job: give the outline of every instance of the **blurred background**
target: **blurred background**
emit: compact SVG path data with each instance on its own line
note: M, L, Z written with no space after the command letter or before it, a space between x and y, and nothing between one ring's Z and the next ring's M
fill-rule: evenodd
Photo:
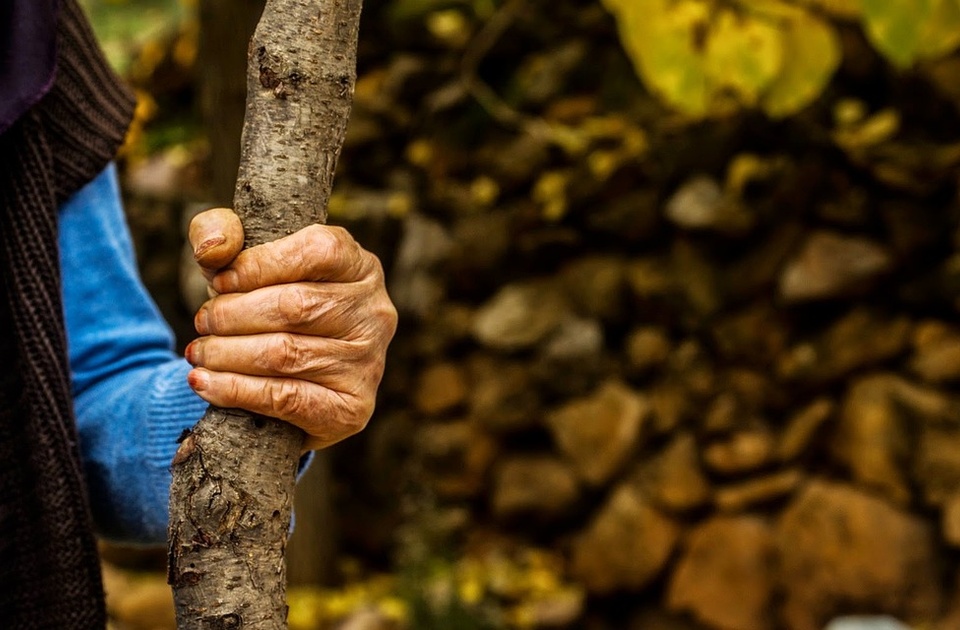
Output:
M383 260L401 319L374 418L365 432L327 451L299 486L295 536L288 551L292 630L560 628L657 630L820 630L836 617L854 614L890 615L915 629L960 629L960 323L960 206L957 199L960 135L960 0L367 0L362 21L354 108L330 206L330 222L346 226ZM185 346L192 337L191 316L205 291L183 252L184 225L194 211L231 202L243 112L246 41L263 6L256 0L83 0L111 62L137 90L139 108L120 158L127 208L143 276ZM172 610L159 554L103 546L108 601L115 630L172 628Z

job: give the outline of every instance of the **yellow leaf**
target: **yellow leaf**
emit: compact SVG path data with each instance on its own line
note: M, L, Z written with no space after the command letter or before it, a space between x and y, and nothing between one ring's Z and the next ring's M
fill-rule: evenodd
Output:
M922 46L923 30L933 17L938 3L942 0L862 0L864 28L873 45L897 66L908 67L915 61Z
M956 48L960 43L960 4L955 0L934 0L931 18L921 24L921 31L917 51L917 58L933 58L942 56Z
M559 221L565 215L568 203L567 196L567 187L570 175L565 171L548 171L542 175L535 184L532 193L532 198L542 205L542 216L549 221Z
M798 4L808 6L822 11L838 18L851 19L858 18L862 11L862 5L861 0L797 0Z
M834 140L839 146L848 151L860 150L879 145L893 138L900 129L900 116L896 110L888 108L880 111L864 120L860 123L839 129L833 132Z
M732 92L742 104L751 106L756 104L762 91L773 81L780 69L783 61L783 50L780 31L771 23L729 10L721 10L712 24L706 42L704 69L716 92L723 93Z
M830 25L805 12L799 12L790 19L783 22L781 34L784 55L781 73L769 86L762 96L761 105L765 112L773 117L784 117L800 110L818 97L831 78L841 60L841 46L837 35Z
M768 178L775 172L783 167L783 160L750 153L742 153L735 156L728 166L724 188L728 196L735 199L741 198L745 189L751 182L764 180Z
M617 19L621 40L639 75L649 89L668 103L696 118L707 115L709 88L702 57L702 39L708 24L709 6L701 0L603 0Z

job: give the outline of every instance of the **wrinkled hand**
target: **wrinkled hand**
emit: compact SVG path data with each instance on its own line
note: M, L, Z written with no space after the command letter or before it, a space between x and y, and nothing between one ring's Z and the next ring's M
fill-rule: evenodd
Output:
M201 336L189 345L184 354L193 367L187 381L202 399L217 406L241 408L290 422L307 432L306 449L324 448L362 430L373 413L376 392L383 373L386 349L396 329L397 313L386 292L382 267L377 257L365 250L342 228L314 225L279 240L242 251L243 232L238 218L231 210L219 208L196 215L188 232L196 257L215 295L200 308L195 317L195 328Z

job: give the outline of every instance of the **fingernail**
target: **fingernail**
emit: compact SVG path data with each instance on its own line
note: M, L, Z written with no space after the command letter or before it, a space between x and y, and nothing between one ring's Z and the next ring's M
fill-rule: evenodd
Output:
M201 308L197 313L195 317L195 328L198 333L202 335L208 334L209 317L206 308Z
M225 243L226 239L224 235L218 234L203 241L197 245L194 251L194 258L199 259L208 251L214 247Z
M188 383L193 390L197 392L202 392L208 389L210 382L209 374L206 370L200 369L195 369L188 373L187 378Z
M196 367L200 362L199 344L198 340L194 340L184 349L184 356L188 363Z
M218 273L213 279L212 284L214 289L220 293L230 293L235 291L238 284L238 275L236 271L232 269L227 269Z

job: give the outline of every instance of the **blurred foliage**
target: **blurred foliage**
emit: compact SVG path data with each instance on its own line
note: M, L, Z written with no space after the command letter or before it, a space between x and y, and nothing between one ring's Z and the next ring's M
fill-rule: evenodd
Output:
M350 616L364 610L373 612L399 629L436 630L486 630L494 628L511 628L522 629L539 627L545 618L574 617L581 609L585 595L580 587L564 582L562 563L556 554L528 547L509 557L499 552L471 555L450 561L437 558L403 568L398 575L375 575L362 578L359 566L345 567L344 574L353 577L344 588L296 587L289 591L289 623L292 630L313 630L336 627Z
M665 101L694 118L728 115L741 109L758 107L774 118L792 115L814 101L823 91L839 65L843 53L838 28L847 22L859 22L872 45L897 66L904 69L921 60L939 57L960 46L960 0L679 0L602 0L617 19L621 39L643 82Z
M80 0L90 19L100 43L111 66L133 86L137 99L135 115L120 155L129 160L140 160L162 148L196 142L199 130L197 124L189 117L177 114L183 107L172 102L185 87L191 87L193 69L197 56L199 25L197 17L197 0ZM152 124L162 109L164 117L162 124Z

